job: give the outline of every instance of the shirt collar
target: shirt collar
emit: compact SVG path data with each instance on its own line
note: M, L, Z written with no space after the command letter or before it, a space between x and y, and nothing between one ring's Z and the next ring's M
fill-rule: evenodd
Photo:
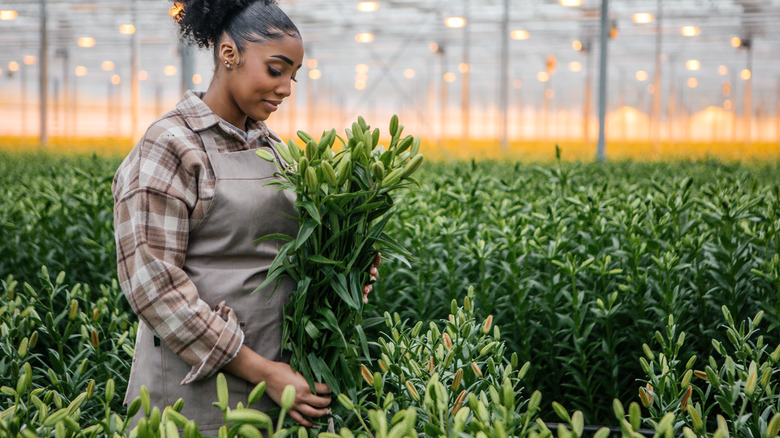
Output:
M220 125L222 119L218 116L203 102L202 98L206 92L188 90L176 106L181 113L188 126L195 132L200 132L209 129L216 125ZM247 140L250 144L260 138L269 138L276 141L281 141L277 136L269 131L264 122L254 120L250 118L247 121ZM228 131L225 126L221 126L223 130Z

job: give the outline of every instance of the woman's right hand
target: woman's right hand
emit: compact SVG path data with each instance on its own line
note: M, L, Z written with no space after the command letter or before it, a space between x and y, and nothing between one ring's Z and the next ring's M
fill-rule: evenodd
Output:
M306 427L313 427L313 423L305 417L318 418L330 413L329 405L332 399L328 396L322 396L317 394L331 394L331 392L327 385L322 383L315 383L316 394L311 391L306 380L300 373L294 372L287 363L268 360L245 345L243 345L234 359L225 366L223 369L255 385L262 381L266 381L266 394L276 403L281 406L281 397L286 386L291 385L295 388L295 399L293 405L288 413L294 420Z
M287 385L292 385L295 389L295 400L288 415L303 426L310 427L314 424L305 417L317 418L330 413L329 405L331 401L330 396L322 396L317 394L330 394L330 389L325 383L315 383L316 394L312 393L306 380L299 372L294 372L287 363L269 361L266 377L266 392L273 401L280 405L283 391Z

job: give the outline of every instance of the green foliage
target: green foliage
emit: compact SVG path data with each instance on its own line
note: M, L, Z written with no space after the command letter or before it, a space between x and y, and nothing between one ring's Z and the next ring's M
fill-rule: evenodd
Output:
M87 417L97 416L107 408L118 410L126 389L136 325L135 318L118 304L124 299L115 282L95 289L80 284L70 287L66 285L64 271L53 280L44 266L39 273L40 287L36 289L28 283L21 285L11 276L0 282L0 294L3 298L0 310L0 406L13 406L16 423L17 427L40 416L40 399L59 409L72 403L85 391L90 394L89 399L79 401L79 410ZM91 395L96 392L108 392L113 395L103 400L92 399Z
M324 132L319 142L300 130L297 135L305 144L303 150L290 139L287 145L279 144L276 149L284 162L277 162L272 154L264 149L257 150L258 155L277 164L279 179L267 183L297 194L295 207L298 214L299 230L297 236L272 235L262 238L284 240L263 284L258 289L288 276L296 286L285 309L282 330L282 349L291 352L290 366L304 376L313 390L315 381L325 382L336 395L347 390L353 395L359 379L355 371L358 364L368 359L369 351L364 329L371 326L371 321L363 321L363 286L369 283L368 273L378 249L398 255L406 253L383 229L391 218L394 201L391 192L409 185L411 175L419 166L423 157L418 153L419 141L411 136L401 137L403 129L394 116L390 128L392 137L388 147L379 144L379 130L370 128L361 117L347 132L347 141L337 154L331 149L337 137L335 130Z
M65 271L69 281L92 285L109 284L116 276L116 252L113 233L113 201L111 191L111 182L119 161L94 156L62 157L43 154L18 155L0 152L0 257L0 279L12 274L21 282L36 282L40 266L46 265L54 272Z
M385 314L386 324L391 334L379 339L378 370L371 371L368 367L362 367L362 375L368 385L355 402L342 396L339 400L346 409L355 413L363 424L366 416L375 430L405 421L406 436L447 437L486 435L490 437L509 436L527 437L538 428L535 422L542 394L537 392L528 400L523 397L521 382L531 364L526 364L518 371L515 357L509 361L505 356L505 345L501 339L498 327L492 325L492 316L479 323L473 306L474 292L471 288L464 300L464 306L459 308L455 302L451 303L452 313L447 320L425 326L419 320L412 326L395 315Z
M780 342L780 200L780 174L775 163L753 165L706 162L694 163L625 163L527 165L489 162L427 164L419 169L420 188L407 192L385 230L417 259L411 267L387 257L370 300L411 325L421 320L427 334L429 322L447 318L453 298L462 303L464 291L473 284L475 317L482 322L489 314L501 329L506 354L517 352L519 363L533 363L521 383L570 409L569 420L580 410L586 424L613 424L613 408L605 401L617 397L629 406L637 400L636 381L651 381L637 359L655 331L675 341L681 332L690 333L675 356L661 348L676 382L652 397L660 412L678 409L687 390L681 382L694 351L698 358L688 369L705 372L708 364L723 386L711 388L691 372L692 404L702 406L702 422L711 434L721 414L733 436L734 421L715 396L734 403L735 415L741 412L751 361L756 362L756 388L744 407L747 424L761 424L752 413L757 400L778 400L760 386L768 356ZM135 319L113 281L115 266L109 185L118 160L1 154L0 169L0 277L6 281L0 293L0 385L15 390L28 362L32 368L30 391L19 399L28 409L15 408L13 395L0 394L0 410L17 409L20 416L37 416L29 392L42 399L51 391L49 412L76 399L94 378L94 394L104 394L110 376L116 383L111 412L118 413L129 366ZM762 311L764 355L757 359L758 333L750 335L748 345L753 352L740 358L730 336L739 341L755 328L735 326L732 335L720 329L724 304L735 321L746 321ZM94 395L82 403L83 419L103 419L102 403ZM392 328L365 333L371 352L381 351L380 339L392 341ZM42 264L54 272L65 271L65 279L41 281ZM561 417L547 401L539 415L549 421ZM720 345L734 364L734 386L730 385L727 361L714 345ZM73 300L77 301L78 318L61 317ZM672 419L692 427L687 407ZM767 430L780 423L780 417L765 416ZM90 346L93 327L98 335L99 351ZM438 370L439 381L451 383L446 370ZM669 316L673 316L674 336L666 334ZM431 381L419 380L417 393ZM61 383L54 387L48 368ZM92 321L95 307L102 319ZM659 424L664 415L649 417Z
M705 361L695 355L683 360L682 348L687 338L685 332L679 332L672 316L668 319L664 334L657 331L655 337L662 351L654 353L647 345L641 363L647 377L647 385L640 388L640 399L649 412L649 417L643 422L656 429L667 414L677 419L673 426L674 434L699 437L726 436L753 438L776 437L780 428L780 387L777 378L780 373L780 344L765 344L765 338L758 327L764 316L763 311L737 325L728 308L724 306L721 313L726 322L723 328L728 340L725 344L713 339L714 354ZM696 365L703 365L703 370L694 369Z
M780 175L776 164L744 165L713 162L687 163L614 163L531 165L485 162L428 164L421 169L421 188L406 194L387 230L418 260L411 268L392 261L383 264L374 299L403 319L429 321L445 317L450 302L473 284L482 318L492 313L505 332L508 349L533 365L525 383L566 406L582 410L587 424L608 423L612 417L610 406L599 401L604 395L626 401L636 396L633 383L644 375L635 358L649 334L662 329L670 314L681 330L698 332L702 336L689 340L688 349L706 357L714 352L709 338L727 342L719 327L720 306L728 305L737 321L765 310L766 342L780 343ZM548 404L541 415L550 419L554 414Z

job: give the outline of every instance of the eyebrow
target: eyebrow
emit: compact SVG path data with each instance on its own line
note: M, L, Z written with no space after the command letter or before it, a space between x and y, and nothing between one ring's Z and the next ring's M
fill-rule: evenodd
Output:
M278 58L281 59L287 63L291 66L294 66L294 64L293 60L292 60L286 56L280 54L278 55L271 55L270 57Z

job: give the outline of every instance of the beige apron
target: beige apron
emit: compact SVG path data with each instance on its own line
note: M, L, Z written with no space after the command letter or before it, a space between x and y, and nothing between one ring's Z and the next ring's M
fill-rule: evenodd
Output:
M244 344L266 358L276 361L290 361L280 355L282 307L293 287L289 280L283 281L272 295L273 285L250 294L265 278L267 271L278 251L278 242L253 242L258 238L271 233L282 233L295 236L298 228L294 206L295 194L287 191L278 191L275 186L263 187L277 169L274 164L257 157L254 150L234 152L220 152L217 145L220 139L212 128L200 133L216 178L215 195L202 223L190 233L188 248L183 268L197 287L201 298L213 308L222 301L234 310L245 335ZM125 403L131 401L140 394L140 385L147 385L153 406L163 407L174 404L180 396L184 400L183 415L197 422L202 433L216 435L219 427L224 424L221 411L212 405L216 398L216 376L184 385L179 384L192 367L163 344L144 323L140 323ZM253 385L225 371L229 389L230 405L233 409L239 400L245 405ZM265 395L253 408L264 411L277 405ZM264 145L268 149L279 159L275 149Z

